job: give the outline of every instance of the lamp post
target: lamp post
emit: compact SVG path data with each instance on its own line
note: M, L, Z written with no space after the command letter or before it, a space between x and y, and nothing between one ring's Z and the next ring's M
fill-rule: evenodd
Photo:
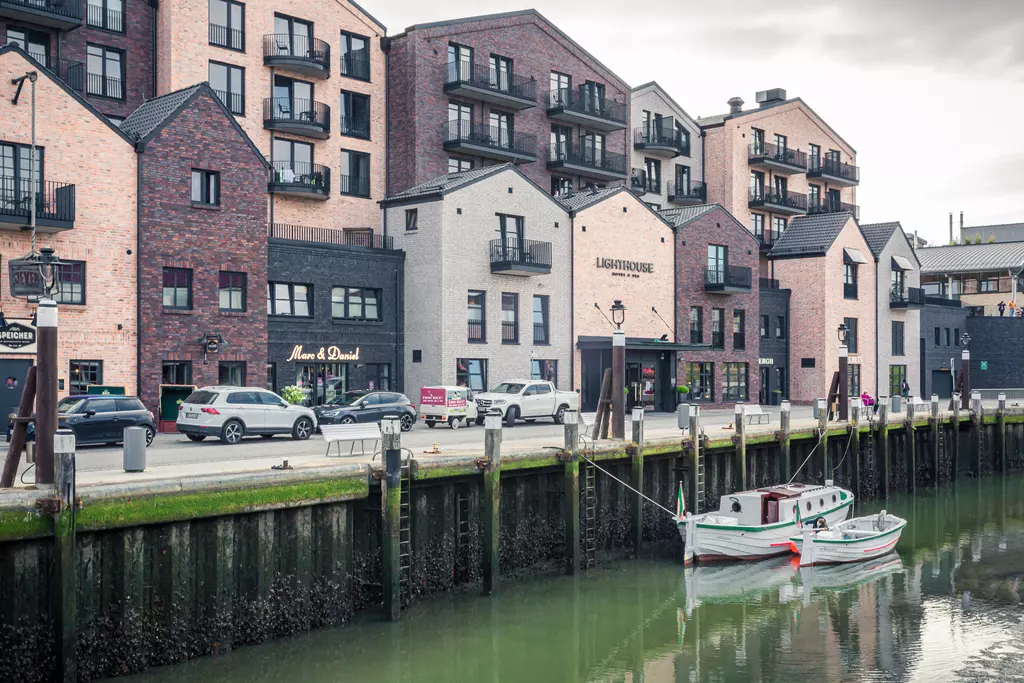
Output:
M845 323L841 323L838 328L837 331L840 344L839 349L839 404L838 408L840 421L847 421L849 417L848 374L849 370L848 365L848 356L849 350L847 344L849 330Z
M59 263L52 248L43 248L37 260L39 273L45 294L39 301L37 311L37 356L36 433L37 483L51 485L54 481L54 438L57 427L57 383L58 314L56 304L50 296L57 283L57 267Z
M961 377L962 381L961 408L965 410L969 409L970 392L971 394L969 371L970 355L968 347L970 341L970 337L965 331L961 336L961 342L963 347L961 359Z
M624 440L625 434L625 333L621 328L624 321L626 308L620 300L614 300L611 310L612 321L616 328L613 332L612 341L612 409L611 430L613 439Z

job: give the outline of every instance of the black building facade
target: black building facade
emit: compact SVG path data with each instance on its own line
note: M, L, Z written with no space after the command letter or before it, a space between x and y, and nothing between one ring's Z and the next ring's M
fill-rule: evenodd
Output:
M279 392L288 386L299 386L306 394L309 405L324 404L345 391L365 389L403 391L403 332L404 252L390 248L390 240L383 236L318 230L310 232L306 241L292 229L287 240L271 236L268 253L268 348L267 387Z
M966 320L966 329L969 335L970 365L970 383L972 389L1003 389L1024 387L1024 360L1021 355L1024 348L1024 318L992 316L969 316Z
M955 383L956 376L960 371L962 346L959 338L968 329L969 309L962 307L958 300L927 297L925 306L920 311L920 331L921 378L907 378L912 387L920 387L921 396L928 397L935 393L942 399L947 399L951 396ZM972 359L975 351L974 332L970 330ZM972 370L972 386L976 383Z
M789 398L790 379L789 356L790 301L791 290L779 288L778 281L762 278L761 282L759 303L760 307L757 329L759 334L759 347L758 370L760 377L759 403L763 405L779 405L781 401Z

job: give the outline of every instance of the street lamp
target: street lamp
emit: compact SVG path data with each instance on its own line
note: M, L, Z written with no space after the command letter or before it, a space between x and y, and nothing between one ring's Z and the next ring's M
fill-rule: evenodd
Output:
M961 408L965 410L969 409L970 387L969 367L970 363L970 355L968 347L970 340L969 334L965 330L960 339L963 347L962 351L961 366Z
M616 328L613 332L612 341L612 438L621 440L625 438L624 428L625 416L625 333L621 328L624 322L626 309L621 300L614 300L611 310L612 321Z
M848 339L849 329L845 324L846 323L841 323L837 329L838 337L841 345L846 345L847 339Z
M848 374L848 349L847 342L850 330L843 322L837 328L838 337L840 342L839 351L839 403L838 410L840 421L847 421L849 417Z
M614 300L613 304L610 309L613 322L618 330L624 322L626 307L623 305L621 300Z

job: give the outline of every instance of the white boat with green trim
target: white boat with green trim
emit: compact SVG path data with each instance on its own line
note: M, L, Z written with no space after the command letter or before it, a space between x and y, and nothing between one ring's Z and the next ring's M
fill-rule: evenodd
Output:
M826 528L815 528L804 526L801 534L792 536L793 551L800 554L800 566L859 562L885 556L893 551L907 523L904 519L889 514L884 510L877 515L854 518L834 524L830 523Z
M686 514L684 494L680 485L676 511L677 525L684 542L684 563L721 560L758 560L791 552L790 536L797 532L797 525L802 518L805 523L814 523L820 516L831 526L847 518L854 502L854 494L827 481L825 486L793 483L734 493L721 497L719 511L700 514Z

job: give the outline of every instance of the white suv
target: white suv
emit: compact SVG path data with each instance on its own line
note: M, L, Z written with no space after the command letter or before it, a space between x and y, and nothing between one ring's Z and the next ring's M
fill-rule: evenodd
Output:
M293 439L306 440L315 431L317 422L314 412L308 408L289 404L276 394L265 389L233 386L214 386L202 388L194 392L180 405L176 424L177 430L193 441L201 441L208 436L218 436L223 443L236 444L246 435L259 435L267 439L276 434L291 434Z

